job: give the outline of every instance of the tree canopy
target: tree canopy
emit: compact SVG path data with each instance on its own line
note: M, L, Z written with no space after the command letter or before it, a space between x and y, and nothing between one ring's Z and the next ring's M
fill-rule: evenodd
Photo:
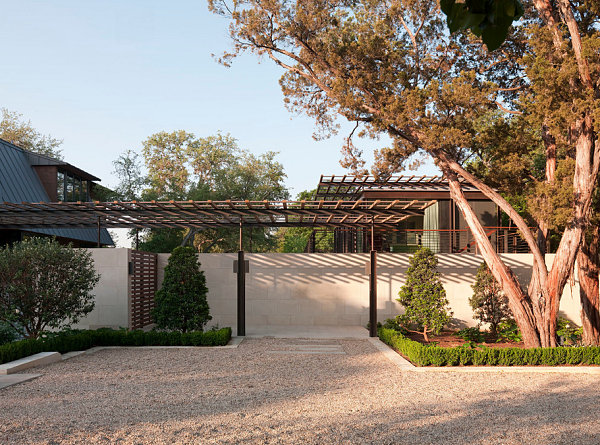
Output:
M5 140L25 150L45 155L57 159L62 159L62 155L59 148L63 140L59 140L49 135L43 135L33 127L30 121L25 121L22 114L11 111L5 108L1 108L0 131L0 138Z
M116 189L124 199L163 200L277 200L289 198L289 194L284 183L286 175L282 165L276 159L277 153L270 151L257 155L241 148L232 136L220 133L206 137L198 137L192 133L180 130L171 132L158 132L147 138L142 144L143 167L137 152L125 151L114 163L120 182ZM238 229L211 229L187 231L176 229L144 230L138 247L143 250L169 252L179 244L193 243L201 252L220 252L238 250ZM247 229L245 239L247 249L255 251L273 250L277 242L275 231L268 229Z
M534 0L520 24L497 51L488 52L470 33L448 33L437 0L359 1L355 2L314 0L261 2L254 0L210 0L209 7L216 13L229 17L233 49L220 60L228 66L237 55L247 51L267 57L285 70L280 82L288 108L314 117L322 137L337 132L336 119L339 115L357 124L358 135L376 138L383 133L392 137L392 146L378 150L373 173L383 176L402 169L413 156L423 153L432 156L449 182L451 195L468 224L492 273L503 288L527 346L556 346L556 322L560 298L571 271L586 227L600 162L600 148L596 148L594 125L600 111L598 74L599 70L598 8L591 1ZM519 138L529 136L533 143L525 145L526 150L543 152L549 176L554 168L553 143L564 138L567 155L574 161L572 204L552 268L546 266L541 245L536 236L547 234L547 228L542 220L537 231L531 230L528 222L506 198L465 166L475 155L484 163L496 148L496 135L509 129L513 137L502 158L517 164L523 150ZM476 186L512 220L534 255L533 275L527 291L497 254L460 187L459 176ZM348 166L359 165L359 151L352 142L353 130L344 148ZM463 23L459 28L478 26L483 36L484 21ZM516 17L521 13L516 4L514 10L504 8L504 14ZM511 131L533 125L531 132ZM523 116L530 120L519 121L514 116Z

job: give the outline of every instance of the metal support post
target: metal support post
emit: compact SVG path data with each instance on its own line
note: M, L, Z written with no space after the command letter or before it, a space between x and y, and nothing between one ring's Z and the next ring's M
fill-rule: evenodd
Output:
M374 246L374 218L372 216L371 233L370 269L369 278L369 333L370 337L377 337L378 334L377 329L377 271L376 273L377 265L377 253Z
M377 252L374 250L370 250L370 258L369 291L369 335L372 337L377 337L378 333L377 332L377 274L376 270L377 266Z
M246 266L244 257L243 242L243 223L240 218L239 229L239 247L237 265L237 336L245 336L245 280Z
M97 247L100 248L101 246L101 220L100 216L98 216L97 221Z
M238 253L237 268L237 336L245 336L245 281L246 267L244 257L244 251L240 250Z

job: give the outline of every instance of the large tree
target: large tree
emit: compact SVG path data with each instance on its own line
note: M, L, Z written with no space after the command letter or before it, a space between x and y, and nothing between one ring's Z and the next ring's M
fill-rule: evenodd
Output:
M59 148L63 140L59 140L49 135L44 135L34 128L30 121L25 121L22 114L11 111L5 108L0 108L1 115L0 124L0 138L5 140L23 149L48 156L58 159L63 159Z
M546 267L542 250L526 221L502 195L465 168L463 164L484 136L479 130L492 113L500 112L512 114L516 111L510 93L522 85L506 85L488 69L476 63L483 60L481 45L461 33L449 37L436 0L356 1L294 1L209 0L209 8L231 19L230 33L234 43L233 50L221 60L226 64L246 50L268 57L285 70L280 82L289 107L314 117L319 127L326 133L336 132L335 117L340 115L362 127L363 134L376 137L382 133L390 135L394 145L379 152L381 172L400 169L405 161L420 151L431 155L449 182L451 195L466 220L491 271L503 289L527 346L556 346L556 321L560 297L572 269L588 216L600 158L593 126L593 117L598 111L597 52L592 51L598 40L591 27L580 29L578 24L597 12L587 8L586 15L574 10L568 1L560 0L555 4L545 0L535 0L535 14L527 24L544 25L551 42L561 43L553 56L572 70L558 73L552 83L564 83L571 112L560 121L545 121L570 134L568 141L574 155L573 208L550 270ZM477 187L503 210L521 232L534 256L532 279L527 291L497 254L462 191L459 176ZM509 74L512 47L507 45L492 55L494 67L505 63ZM542 79L532 78L525 81L543 90ZM353 146L348 143L347 153L353 157ZM591 4L581 2L582 9Z
M276 153L271 150L258 156L239 147L236 140L232 136L221 134L202 138L185 131L158 132L143 141L143 157L148 174L147 187L142 194L142 199L171 200L242 200L257 201L287 199L289 195L283 181L286 176L282 166L276 159ZM146 233L140 245L142 249L163 249L157 239L168 241L165 247L172 247L177 237L183 245L192 242L202 252L237 251L239 238L237 229L212 229L183 231L176 229L162 229ZM256 251L272 250L277 241L273 230L245 228L245 249Z

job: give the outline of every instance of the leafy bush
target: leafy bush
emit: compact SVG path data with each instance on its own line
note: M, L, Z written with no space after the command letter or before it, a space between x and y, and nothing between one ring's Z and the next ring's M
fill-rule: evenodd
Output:
M407 333L406 329L399 323L397 319L393 319L387 318L389 319L386 319L382 326L383 328L388 329L392 329L402 333L405 334Z
M436 270L437 266L437 259L431 250L427 248L420 248L410 259L410 264L406 276L406 282L401 289L397 300L405 307L405 313L397 317L399 322L406 327L414 324L418 325L426 341L428 341L427 332L438 333L448 322L452 314L449 310L445 291L440 280L439 274Z
M22 340L0 346L0 364L15 360L41 352L54 351L61 353L78 350L84 350L96 346L224 346L230 341L232 332L230 327L214 331L202 332L196 331L184 333L178 332L163 332L153 331L149 332L102 329L86 331L77 331L62 333L44 338Z
M0 322L0 345L1 345L15 341L18 337L17 334L13 328L7 324L3 322Z
M552 366L569 364L574 365L595 365L600 364L600 347L595 346L583 347L565 347L524 349L518 348L491 348L483 347L474 349L462 346L450 348L446 348L433 345L425 345L407 338L397 331L383 328L379 332L379 338L407 358L414 364L418 366L455 366L459 365L518 366L535 365Z
M507 341L510 342L519 342L523 339L520 331L516 323L513 319L510 319L499 323L497 331L497 342Z
M100 277L95 271L91 254L85 250L61 245L54 239L46 238L31 238L0 249L0 320L15 326L15 333L30 338L37 338L41 332L48 328L60 329L74 323L94 309L94 298L91 292ZM24 332L17 332L21 327Z
M197 253L193 247L177 247L170 256L165 271L164 280L161 288L155 295L155 307L152 313L153 318L158 328L185 332L195 330L202 331L206 323L212 318L209 314L209 308L206 297L208 291L204 274L199 268Z
M581 343L582 336L583 332L583 328L578 326L574 323L567 319L563 317L559 317L557 324L557 330L556 332L559 337L561 344L572 345L576 345Z
M461 338L467 342L482 343L485 339L483 333L476 327L468 327L470 328L465 328L458 331L455 335Z
M486 263L482 263L477 270L476 280L472 287L474 293L469 300L470 305L474 312L474 318L479 320L484 323L489 323L490 327L490 333L495 335L499 324L511 318L511 312L508 306L508 298L503 294L502 289L492 274Z

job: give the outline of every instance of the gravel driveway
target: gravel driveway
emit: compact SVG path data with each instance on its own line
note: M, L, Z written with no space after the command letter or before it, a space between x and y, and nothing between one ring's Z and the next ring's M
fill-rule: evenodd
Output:
M310 443L444 444L521 443L600 443L599 378L593 375L441 372L425 373L401 372L366 340L355 340L247 339L236 349L108 349L30 371L43 373L43 377L0 391L0 444L67 443L169 444L174 443Z

